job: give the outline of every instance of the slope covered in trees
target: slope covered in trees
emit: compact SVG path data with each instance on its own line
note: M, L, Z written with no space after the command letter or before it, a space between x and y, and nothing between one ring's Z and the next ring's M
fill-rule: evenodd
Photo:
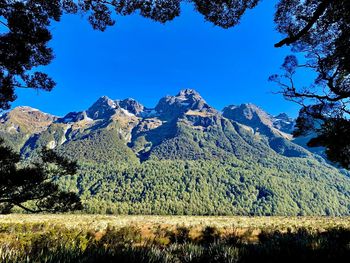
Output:
M61 183L66 189L80 192L86 211L93 213L140 214L219 215L349 215L349 178L341 175L334 168L322 166L318 162L305 159L291 161L284 157L272 156L263 160L257 161L253 159L241 161L234 158L222 160L185 161L181 160L154 160L131 166L123 164L117 165L98 165L91 163L83 163L79 177Z
M59 182L63 190L77 192L80 196L87 212L98 213L142 214L187 214L210 215L214 214L239 215L350 215L350 178L328 163L321 157L294 143L293 138L289 133L292 120L282 114L274 117L251 104L226 107L222 113L213 108L194 90L183 90L179 94L162 98L154 109L148 109L132 99L115 101L103 96L84 112L70 113L63 117L56 117L25 108L20 111L16 109L0 117L0 134L26 158L36 158L44 146L53 149L62 155L78 161L80 165L78 173L74 176L61 178ZM33 116L37 116L37 129L32 129L28 122L33 120ZM22 140L12 140L18 137Z

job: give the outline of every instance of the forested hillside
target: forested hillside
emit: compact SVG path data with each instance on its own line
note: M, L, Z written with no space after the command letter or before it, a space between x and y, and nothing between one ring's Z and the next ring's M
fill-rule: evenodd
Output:
M238 106L228 106L221 112L213 108L194 90L183 90L178 95L163 97L154 109L149 109L131 99L115 101L103 96L84 112L70 113L63 117L52 116L27 107L18 108L0 117L0 135L26 159L35 159L43 147L51 148L62 154L78 161L80 169L77 175L59 180L61 188L78 192L82 199L86 212L95 213L140 214L242 215L350 215L350 178L318 156L294 142L290 133L293 127L293 120L284 114L272 116L251 103ZM29 125L35 120L37 124Z

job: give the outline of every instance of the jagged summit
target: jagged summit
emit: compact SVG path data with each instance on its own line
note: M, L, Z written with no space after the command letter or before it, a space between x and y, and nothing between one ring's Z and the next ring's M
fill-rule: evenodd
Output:
M155 110L161 114L161 117L168 119L172 119L178 117L182 115L188 111L207 112L216 113L217 111L206 103L206 101L201 97L199 93L194 90L190 89L184 89L179 92L176 96L167 96L161 99L155 108Z
M94 119L94 120L99 119L107 119L119 111L124 113L127 115L141 115L145 108L141 103L132 98L128 98L123 100L113 100L106 96L102 96L86 111L88 117Z
M177 97L183 97L194 96L201 97L199 93L196 90L192 89L182 89L184 90L180 90L180 91L177 95Z
M139 115L141 113L145 110L145 107L140 103L134 99L132 98L128 98L117 102L121 108L122 108L135 115Z
M277 119L285 120L289 120L293 118L291 118L285 113L281 113L277 115L274 117Z
M107 106L113 108L117 107L116 106L116 105L115 101L111 99L107 96L102 96L91 106L103 106L101 107Z
M115 109L118 105L114 101L106 96L101 96L86 112L88 117L94 119L104 119L108 118L114 114L115 113Z
M295 123L295 120L287 115L286 113L280 113L274 117L274 121L273 124L275 128L287 133L291 134L293 132Z

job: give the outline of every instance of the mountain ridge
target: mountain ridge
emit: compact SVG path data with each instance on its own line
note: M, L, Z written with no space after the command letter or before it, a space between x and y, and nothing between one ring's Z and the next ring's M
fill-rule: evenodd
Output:
M292 135L286 131L291 132L291 126L289 130L284 127L294 121L283 112L275 117L267 113L257 106L251 103L247 103L239 105L230 105L224 108L221 112L207 104L198 92L192 89L184 89L174 96L168 95L160 99L154 108L147 108L134 99L130 98L114 100L106 96L102 96L95 101L88 109L78 112L70 112L61 118L47 113L52 119L52 123L48 123L47 130L50 125L61 124L71 125L69 129L65 128L65 132L80 129L95 129L112 126L112 122L118 126L119 132L132 149L136 149L136 154L145 156L145 148L160 146L160 140L153 138L154 129L163 133L165 139L174 136L176 130L179 125L191 126L193 129L204 131L210 128L220 126L225 118L231 122L235 122L239 125L250 131L254 134L266 136L270 138L269 146L278 153L292 156L309 155L292 143ZM67 139L63 139L59 142L51 141L48 144L49 148L54 148L62 142L67 142ZM147 133L149 140L143 143L149 146L140 147L139 142L145 140L142 136ZM25 136L27 137L45 131L45 127L40 131ZM0 125L5 123L4 118L0 116ZM8 114L24 107L18 107L7 113ZM38 112L43 113L36 109L32 109ZM290 150L291 147L295 149Z
M154 108L147 108L134 99L113 100L105 96L101 97L86 110L78 112L71 112L62 117L53 116L28 108L17 108L0 117L0 136L24 158L35 159L43 147L48 147L69 158L77 160L80 168L77 175L57 180L64 190L77 192L81 196L86 212L92 213L143 214L242 215L350 215L350 176L327 163L324 159L295 143L288 130L292 120L284 114L272 116L253 104L229 105L221 112L212 107L194 90L184 90L175 95L162 97Z

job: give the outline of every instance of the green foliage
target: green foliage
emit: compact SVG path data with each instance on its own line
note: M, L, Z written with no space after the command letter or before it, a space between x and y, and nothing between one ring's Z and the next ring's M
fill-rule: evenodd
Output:
M71 158L77 160L94 162L101 163L109 162L113 163L118 162L134 163L135 164L139 162L137 158L130 148L128 148L117 129L104 129L102 130L92 131L89 133L86 132L80 135L69 143L61 145L57 150L60 152L65 154Z
M104 243L104 247L108 249L123 246L127 247L130 246L135 243L140 243L141 241L141 234L140 229L136 228L133 226L127 227L123 227L119 229L112 227L108 226L103 236L99 241L103 243Z
M62 190L57 184L57 180L61 177L74 174L77 170L76 163L68 160L58 155L54 152L50 150L42 150L41 159L42 160L28 164L21 162L20 156L4 145L0 137L0 213L5 214L10 213L13 207L18 207L28 212L62 212L74 210L78 210L82 208L79 198L76 193Z
M242 161L232 157L225 160L200 160L194 161L172 160L151 160L135 165L129 165L125 163L107 164L100 164L85 162L80 164L81 169L77 177L60 180L60 185L65 189L75 189L81 196L86 212L93 213L128 214L215 215L349 215L349 178L339 173L334 168L321 164L315 160L300 158L287 158L276 155L275 159L247 160Z

